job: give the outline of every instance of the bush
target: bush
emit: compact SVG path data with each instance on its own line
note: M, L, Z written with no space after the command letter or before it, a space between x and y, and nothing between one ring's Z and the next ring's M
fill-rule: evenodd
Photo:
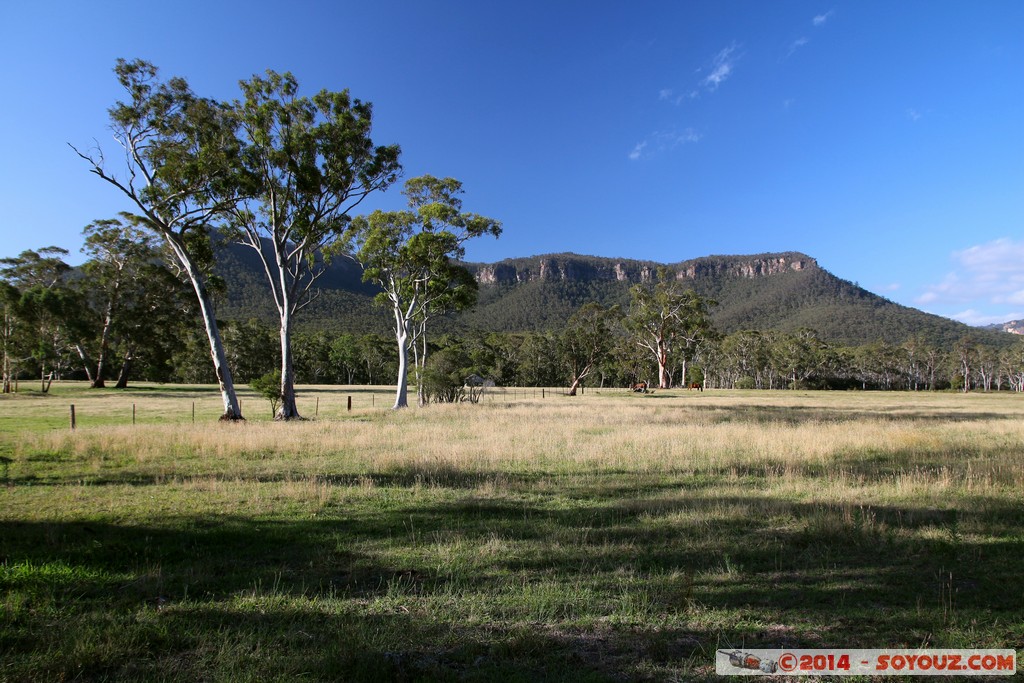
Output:
M252 390L270 401L272 416L276 415L276 411L281 399L281 374L279 368L252 380L249 385Z
M426 402L433 401L443 403L461 402L465 396L465 378L468 373L464 364L468 361L466 356L459 348L449 347L436 352L428 358L423 374L423 386Z
M756 382L754 378L749 376L745 376L736 381L735 385L734 385L736 389L756 389Z

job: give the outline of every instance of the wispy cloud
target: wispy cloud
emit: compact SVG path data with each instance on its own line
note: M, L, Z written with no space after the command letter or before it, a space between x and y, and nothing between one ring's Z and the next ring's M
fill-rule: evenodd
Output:
M659 90L658 101L668 101L675 105L680 105L685 101L699 98L700 94L698 90L692 90L680 93L671 88L664 88Z
M697 143L701 140L702 136L692 128L687 128L683 130L659 131L654 132L646 139L637 143L628 155L629 159L634 161L651 157L657 154L663 153L684 145Z
M710 68L710 73L702 80L702 84L708 89L713 91L732 75L736 63L741 56L738 52L739 47L735 42L733 44L723 49L716 54L711 63Z
M1024 242L1004 238L955 252L951 256L955 269L946 274L941 282L928 286L916 302L921 305L938 306L954 306L968 304L972 307L952 316L971 324L981 324L985 322L997 322L1024 317L1024 313L1009 308L1024 306ZM981 320L982 315L976 308L983 305L990 307L1003 307L1007 312L992 316L990 320Z
M906 115L909 120L914 122L918 121L922 118L922 114L917 110L913 108L908 108L906 111Z
M817 27L823 26L824 24L828 22L835 12L835 10L830 10L824 14L816 15L812 20L812 24Z
M787 53L787 57L791 56L798 50L806 45L810 42L808 38L803 36L790 43L789 48Z

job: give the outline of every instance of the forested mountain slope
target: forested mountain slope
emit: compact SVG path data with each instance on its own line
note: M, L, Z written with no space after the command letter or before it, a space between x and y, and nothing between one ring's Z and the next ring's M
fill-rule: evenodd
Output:
M847 344L878 342L900 343L916 335L945 349L969 333L979 341L998 344L1013 342L1013 335L977 328L897 304L837 277L820 267L812 257L794 252L740 256L709 256L666 265L673 275L691 286L700 294L718 301L712 312L717 328L726 333L744 329L815 330L822 339ZM654 280L661 263L565 254L503 260L493 264L467 264L481 285L477 308L439 322L436 331L531 331L558 330L575 310L591 301L628 307L630 286ZM299 316L299 328L359 333L388 331L390 320L385 310L373 306L374 288L362 282L359 267L344 257L336 259L318 283L322 295ZM252 249L228 244L218 252L218 271L229 284L218 311L220 318L242 320L254 317L273 322L274 314L259 261Z

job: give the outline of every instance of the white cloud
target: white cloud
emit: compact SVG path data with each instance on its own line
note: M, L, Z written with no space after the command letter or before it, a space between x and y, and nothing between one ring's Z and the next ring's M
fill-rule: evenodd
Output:
M906 111L907 118L912 121L916 122L922 118L922 114L914 108L908 108Z
M788 50L787 57L792 56L797 50L806 45L810 42L808 38L804 37L800 37L791 43Z
M995 308L1024 305L1024 242L1003 238L955 252L951 255L955 270L947 273L941 282L929 286L914 302L931 306L970 305L971 307L951 317L975 324L983 324L969 321L980 320L987 315L978 312L979 307ZM1020 314L1016 312L1006 312L995 315L988 315L988 322L1001 322L1013 319Z
M676 130L666 131L657 131L653 133L645 140L636 144L632 151L628 154L629 159L634 161L652 156L656 154L669 151L683 145L699 142L702 136L692 128L687 128L681 131Z
M977 271L993 271L1004 274L1017 274L1024 277L1024 241L1016 242L1008 238L1002 238L986 244L973 246L953 254L953 258L969 269Z
M987 314L972 308L971 308L952 314L950 317L961 322L974 326L981 326L995 324L999 324L1019 319L1024 318L1024 312L1011 312L995 315Z
M668 100L672 98L674 92L671 88L667 88L659 90L659 100Z
M719 52L712 60L710 73L702 80L702 84L707 88L714 91L722 83L730 77L740 56L737 52L738 48L737 44L734 43Z
M812 20L812 24L817 27L824 25L834 14L835 10L831 10L821 15L816 15Z

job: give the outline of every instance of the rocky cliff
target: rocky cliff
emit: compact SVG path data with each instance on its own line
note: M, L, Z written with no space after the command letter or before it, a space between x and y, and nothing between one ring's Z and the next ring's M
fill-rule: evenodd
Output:
M492 264L468 264L480 285L511 285L532 282L577 282L610 281L637 283L653 281L660 267L666 267L680 280L693 280L705 277L733 277L749 279L817 268L814 258L795 252L749 256L710 256L672 264L658 264L653 262L581 256L574 254L559 254L507 260Z

